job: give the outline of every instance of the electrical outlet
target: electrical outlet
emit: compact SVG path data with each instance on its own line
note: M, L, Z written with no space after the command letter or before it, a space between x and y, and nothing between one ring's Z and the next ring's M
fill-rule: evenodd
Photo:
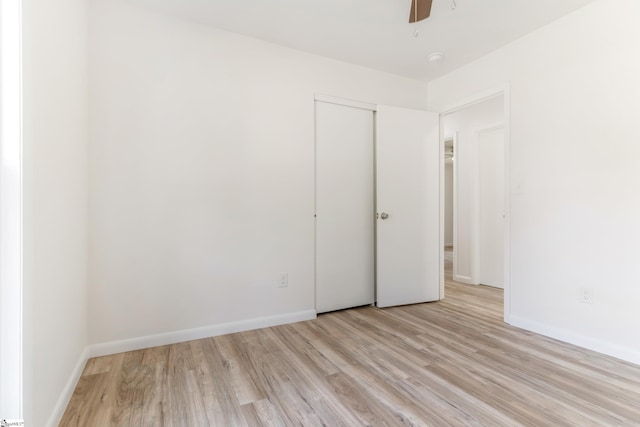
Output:
M594 300L594 292L593 288L589 287L584 287L580 288L580 302L582 303L589 304L593 304Z
M288 287L288 273L284 272L285 273L280 273L279 279L279 283L278 287Z

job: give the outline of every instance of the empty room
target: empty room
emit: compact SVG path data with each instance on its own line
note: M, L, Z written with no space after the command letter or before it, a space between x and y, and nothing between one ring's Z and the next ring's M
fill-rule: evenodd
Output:
M363 426L367 425L600 426L640 425L640 121L639 1L635 0L303 0L0 0L0 420L2 425L51 426Z

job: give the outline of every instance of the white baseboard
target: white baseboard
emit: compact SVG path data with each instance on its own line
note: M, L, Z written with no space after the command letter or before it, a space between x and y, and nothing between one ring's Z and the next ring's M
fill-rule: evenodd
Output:
M88 349L89 357L97 357L158 346L171 344L216 336L285 324L315 319L317 315L314 309L303 311L256 318L233 322L218 324L202 327L157 334L122 340L90 345Z
M471 278L472 277L456 275L453 278L454 281L466 284L474 284Z
M505 315L505 322L514 326L556 339L565 342L610 356L632 363L640 365L640 351L583 335L527 319L512 315Z
M54 427L58 425L62 418L74 391L83 371L87 361L89 358L89 351L86 347L81 354L62 392L46 425L48 427Z

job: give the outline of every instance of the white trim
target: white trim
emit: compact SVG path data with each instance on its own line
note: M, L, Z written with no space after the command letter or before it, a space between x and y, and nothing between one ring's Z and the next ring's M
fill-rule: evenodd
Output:
M439 299L441 300L445 299L445 279L444 270L445 252L444 248L445 246L444 237L446 224L445 213L445 172L446 168L444 156L445 152L445 140L442 120L438 119L439 145L439 165L440 171L439 178L440 182L439 195L439 205L440 209L439 214Z
M313 264L313 306L317 311L317 183L318 179L317 154L318 150L317 143L317 134L318 128L317 124L318 120L318 111L316 99L314 98L313 106L314 110L313 125L314 126L313 145L314 150L313 155L314 168L313 195L314 208L313 213Z
M471 277L467 276L455 275L453 275L453 280L457 282L463 283L465 284L476 285L478 284L473 282Z
M315 94L314 99L316 101L334 104L344 106L356 108L373 111L377 111L377 105L375 104L358 101L329 95L319 94Z
M627 347L621 346L567 330L558 328L531 320L517 316L507 315L505 318L505 322L513 326L537 333L552 338L590 350L610 356L632 363L640 365L640 351Z
M22 225L22 92L21 71L21 1L0 0L0 27L2 31L0 38L0 94L0 121L2 125L0 131L0 326L0 418L23 419L23 326Z
M60 396L48 421L44 426L53 427L57 426L62 418L67 407L70 401L74 391L80 379L85 366L89 358L89 349L85 348L78 360Z
M499 122L494 124L493 124L476 130L476 134L486 133L505 128L504 122Z
M316 319L316 310L307 310L298 312L288 313L280 315L268 316L232 322L218 324L196 328L151 335L128 339L97 344L88 346L88 357L97 357L158 346L165 345L245 331Z
M453 160L453 217L453 240L452 247L453 245L452 258L452 273L454 280L460 277L457 272L458 264L458 243L457 239L458 233L457 211L458 199L458 166L457 168L458 161L454 160L458 152L458 132L456 131L453 136L453 151L454 155ZM444 126L442 118L440 121L444 129Z
M510 84L505 84L494 88L490 89L484 91L468 97L452 104L442 110L441 116L445 116L474 105L491 99L507 93L510 89ZM504 123L507 123L506 119Z
M511 120L510 107L511 103L510 86L506 85L503 92L504 100L503 114L504 122L504 185L504 213L505 217L504 228L504 286L503 307L505 320L511 313L511 272L510 229L511 183L510 153L511 139L510 128L511 130Z

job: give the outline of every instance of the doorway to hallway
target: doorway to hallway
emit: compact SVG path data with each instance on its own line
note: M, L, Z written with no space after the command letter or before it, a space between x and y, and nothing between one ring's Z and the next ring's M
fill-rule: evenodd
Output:
M505 88L463 104L441 115L441 127L443 131L442 146L445 168L444 178L445 204L442 212L445 216L443 234L445 238L444 258L445 278L460 283L476 285L482 284L502 288L507 287L508 263L504 260L508 259L508 205L507 183L508 153L508 137L507 96ZM451 230L446 228L449 222ZM505 310L508 305L505 300Z

